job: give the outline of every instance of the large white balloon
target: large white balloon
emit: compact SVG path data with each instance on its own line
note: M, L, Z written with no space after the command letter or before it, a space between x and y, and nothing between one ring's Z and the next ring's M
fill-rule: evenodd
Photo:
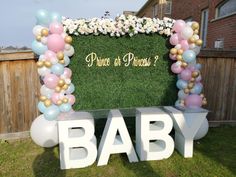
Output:
M72 45L69 50L64 50L64 54L70 57L74 54L74 49Z
M41 115L37 117L33 122L30 129L30 134L33 141L38 145L42 147L52 147L58 144L59 143L58 136L58 128L57 121L49 121L45 119L43 115Z
M182 38L187 40L188 39L193 36L193 32L192 28L186 25L181 32L181 36Z
M209 127L208 120L205 118L201 126L196 134L194 138L194 140L198 140L202 138L207 134Z
M38 74L42 76L46 76L44 75L50 74L51 70L48 68L44 66L45 67L38 68Z
M51 98L51 97L54 92L54 90L47 88L44 84L40 89L40 94L47 97L47 98Z

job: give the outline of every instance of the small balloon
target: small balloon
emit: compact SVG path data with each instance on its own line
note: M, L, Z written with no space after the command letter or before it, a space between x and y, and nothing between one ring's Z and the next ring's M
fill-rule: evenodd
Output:
M189 44L187 40L181 40L180 43L182 49L184 50L188 50L189 48Z
M179 79L176 84L177 88L181 90L182 89L183 89L187 88L188 84L187 82L181 79Z
M181 79L185 80L186 81L190 80L192 76L192 74L191 70L187 69L185 69L181 72L180 76L181 74Z
M71 109L71 104L67 103L65 103L59 106L61 112L69 112Z
M179 42L178 34L176 33L172 35L171 34L170 40L170 44L173 45L177 45Z
M64 71L63 75L67 78L71 78L72 74L72 73L71 69L67 68L64 68Z
M63 33L63 28L62 24L57 22L53 22L52 24L51 22L49 29L51 33L55 34L59 34Z
M179 90L178 95L179 99L183 99L182 100L186 98L186 97L189 95L185 93L184 90Z
M45 67L38 68L38 74L41 76L47 76L45 75L50 74L51 70L48 68L44 66Z
M40 89L40 93L41 95L45 95L47 98L51 98L53 93L54 93L54 90L47 88L44 84Z
M65 93L68 94L70 94L74 92L75 91L75 87L74 84L71 83Z
M72 45L69 50L64 50L64 54L70 57L74 54L74 49Z
M40 25L36 25L33 29L33 34L36 36L41 36L41 31L44 27Z
M38 110L42 113L44 113L46 109L46 107L43 102L40 101L38 104Z
M36 41L38 40L34 40L32 43L31 47L32 47L33 52L37 54L37 55L41 55L45 53L46 50L47 52L47 46L42 44L43 43Z
M62 20L62 17L59 13L55 12L53 12L50 14L50 18L51 22L59 22L59 24Z
M65 61L64 66L68 66L70 64L70 60L69 57L65 55L64 58L64 63Z
M176 20L173 26L173 30L178 33L182 31L186 24L183 20Z
M174 63L171 65L171 70L172 72L178 74L179 72L180 74L183 69L180 64L180 67L178 64Z
M51 69L52 73L58 75L62 75L64 72L64 66L61 64L57 64L59 63L55 64L51 67Z
M71 95L67 95L68 100L69 98L69 102L72 106L75 102L75 96L70 94Z
M54 105L52 105L47 108L46 109L44 113L44 115L45 119L50 120L48 121L55 120L57 118L60 113L60 108L59 110L58 106Z
M41 9L39 10L38 10L36 14L37 24L45 26L48 26L50 22L50 19L48 11L44 10L45 9Z

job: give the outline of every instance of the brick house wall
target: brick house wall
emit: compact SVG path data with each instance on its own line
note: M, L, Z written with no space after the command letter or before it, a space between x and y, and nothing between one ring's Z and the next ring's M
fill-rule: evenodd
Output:
M216 19L216 15L215 17L217 5L218 6L224 0L213 0L209 1L205 0L172 0L172 18L177 19L185 19L192 18L192 20L199 22L201 25L201 14L202 10L209 8L208 25L208 30L207 35L206 48L214 49L214 44L217 39L224 39L224 48L225 50L229 50L236 49L236 13L233 14L222 18Z

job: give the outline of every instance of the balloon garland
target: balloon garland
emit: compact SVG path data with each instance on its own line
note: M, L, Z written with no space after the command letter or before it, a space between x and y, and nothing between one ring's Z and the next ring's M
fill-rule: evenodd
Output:
M200 47L203 43L198 34L199 32L199 24L196 22L190 22L186 23L182 20L176 20L171 31L176 32L171 35L169 40L171 44L175 46L172 50L171 48L169 58L177 62L172 64L171 68L172 72L178 74L178 80L176 85L179 90L178 95L178 99L174 105L178 107L189 108L195 109L207 104L206 98L202 93L203 86L201 82L201 75L200 70L202 66L196 62L196 55L198 55L200 51Z
M72 37L67 35L64 31L63 26L61 22L63 18L57 13L49 13L45 10L40 10L36 13L37 25L33 29L33 34L35 35L35 39L32 44L32 49L39 57L37 64L39 74L44 83L40 90L41 97L40 95L38 106L39 111L42 112L45 118L50 121L58 118L60 114L69 112L72 110L72 106L75 102L75 98L72 94L75 90L74 86L71 82L72 71L65 66L68 66L71 60L68 58L74 54L74 49L71 45L72 41Z

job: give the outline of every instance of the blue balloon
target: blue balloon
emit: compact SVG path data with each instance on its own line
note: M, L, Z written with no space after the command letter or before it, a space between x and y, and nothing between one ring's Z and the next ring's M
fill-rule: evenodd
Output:
M69 112L71 109L71 104L68 103L60 105L60 107L59 107L61 112Z
M52 73L56 74L57 75L62 75L64 72L64 66L62 64L56 63L58 64L54 64L51 68Z
M45 26L49 26L50 22L50 17L48 11L44 10L45 9L41 9L37 11L36 14L37 24L40 25Z
M70 63L70 58L66 55L64 55L64 62L65 62L64 66L68 66Z
M203 66L199 63L198 63L194 66L196 66L196 69L200 70L202 67Z
M178 100L175 102L175 106L178 107L182 107L181 103L180 105L180 100Z
M176 84L177 88L181 90L182 89L187 88L188 83L185 81L181 79L179 79Z
M75 87L73 83L71 83L66 91L66 94L70 94L74 92L75 91Z
M203 88L202 84L196 84L190 91L191 93L196 94L200 94L201 93Z
M62 21L62 17L59 13L55 12L53 12L50 14L50 18L51 22L55 22L56 21L57 22L61 22Z
M183 55L183 59L188 63L194 62L195 59L196 61L196 53L194 51L190 50L185 50L187 51L184 51Z
M178 95L179 99L185 99L188 95L189 94L185 94L183 90L179 90Z
M60 108L59 110L58 106L54 105L52 105L47 108L46 109L44 113L44 115L45 119L50 120L48 121L53 120L54 120L58 117L60 113Z
M35 40L32 42L32 48L33 52L37 54L37 55L41 55L45 53L48 49L46 45L42 44L42 43Z
M38 108L41 113L44 113L46 109L46 107L43 102L39 102L38 104Z

